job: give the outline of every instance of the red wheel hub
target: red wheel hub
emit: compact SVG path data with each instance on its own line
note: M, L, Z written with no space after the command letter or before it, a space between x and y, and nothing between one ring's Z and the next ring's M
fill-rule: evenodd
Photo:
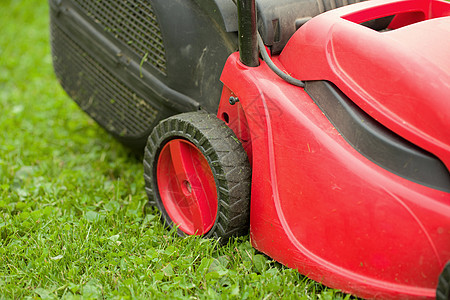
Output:
M218 204L215 180L210 167L206 159L199 149L190 142L182 139L175 139L168 142L163 148L158 159L157 170L157 182L160 196L163 204L170 218L185 233L191 235L195 234L200 235L207 233L212 227L216 220Z

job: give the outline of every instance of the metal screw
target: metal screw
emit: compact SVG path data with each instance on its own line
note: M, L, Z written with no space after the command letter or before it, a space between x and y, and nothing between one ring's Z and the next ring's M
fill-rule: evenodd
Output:
M239 103L239 98L231 96L229 99L229 102L231 105L235 105L238 101Z

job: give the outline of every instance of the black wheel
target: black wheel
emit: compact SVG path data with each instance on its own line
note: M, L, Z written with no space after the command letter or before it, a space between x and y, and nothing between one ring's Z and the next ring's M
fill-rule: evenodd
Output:
M436 293L436 299L439 300L450 300L450 262L447 262L441 274L440 274L437 288Z
M194 112L177 115L164 120L155 127L148 139L145 150L144 165L144 174L149 200L155 204L161 212L166 225L170 227L177 226L179 235L201 235L205 237L220 238L222 242L226 242L230 237L247 234L249 223L251 176L251 170L246 153L233 131L222 121L215 116L200 112Z

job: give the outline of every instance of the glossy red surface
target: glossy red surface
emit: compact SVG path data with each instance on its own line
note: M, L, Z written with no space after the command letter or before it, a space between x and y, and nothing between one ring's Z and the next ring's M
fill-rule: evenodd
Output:
M289 84L278 78L262 61L259 67L249 68L241 64L236 53L228 59L221 78L225 86L218 114L218 118L228 117L227 122L241 140L252 158L251 239L254 247L280 262L315 280L358 296L372 298L434 298L439 275L445 263L450 260L450 194L420 185L395 175L373 163L350 146L303 89ZM335 16L352 16L352 12L365 7L370 8L371 3L347 7L317 21L313 20L299 30L280 57L274 57L275 62L297 78L310 80L325 79L337 84L357 104L393 130L430 151L440 158L449 166L448 150L450 142L447 128L450 124L448 104L450 87L439 81L446 78L447 58L438 57L441 50L426 50L438 55L432 65L421 69L428 75L430 97L425 97L422 86L410 80L422 81L422 72L415 77L405 70L404 64L412 68L424 63L405 56L405 61L392 49L401 50L380 39L374 38L382 44L385 58L381 61L371 59L381 48L370 51L374 44L369 37L388 33L392 43L409 38L412 29L430 31L431 24L448 28L446 18L433 22L425 22L408 26L386 33L366 33L368 29L342 18L343 28L350 26L353 34L347 37L334 22ZM227 102L230 95L239 97L240 102L233 106ZM370 67L381 69L377 74L366 74ZM394 3L399 1L374 1L372 5ZM358 53L369 50L369 57ZM339 40L329 40L339 33ZM418 52L411 45L414 58ZM392 72L379 73L391 67ZM335 57L342 57L338 65ZM420 132L411 132L418 126ZM377 92L375 83L380 85Z
M216 219L217 213L217 192L214 177L206 159L198 148L188 141L180 139L175 139L168 142L163 148L159 157L157 171L158 186L162 202L170 218L178 225L180 230L190 235L196 234L201 235L209 231L212 227Z
M364 2L334 10L318 16L305 24L294 35L279 58L284 69L295 77L304 80L330 80L360 107L381 123L406 139L437 156L450 168L450 136L445 129L450 122L450 98L448 92L450 85L450 2L435 0L379 0ZM379 32L363 26L358 23L396 14L387 32Z

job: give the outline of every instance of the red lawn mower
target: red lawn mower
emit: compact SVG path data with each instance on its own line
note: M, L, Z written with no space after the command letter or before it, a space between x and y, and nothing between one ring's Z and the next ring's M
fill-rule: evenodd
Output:
M250 233L252 246L274 259L328 286L366 298L427 298L450 299L450 29L450 2L438 0L376 0L358 3L353 0L130 0L122 1L50 0L52 47L55 71L63 87L79 106L116 138L137 152L145 151L144 162L146 189L151 203L158 207L167 226L177 226L179 234L220 238L223 242L232 236Z

